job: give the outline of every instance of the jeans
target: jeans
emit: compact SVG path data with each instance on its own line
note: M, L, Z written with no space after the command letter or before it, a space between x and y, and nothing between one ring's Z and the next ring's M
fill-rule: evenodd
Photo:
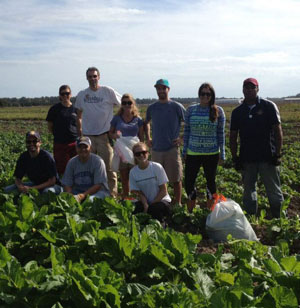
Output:
M256 185L258 173L265 187L267 195L270 205L272 215L276 218L280 217L280 211L284 198L280 186L279 168L267 162L253 162L249 163L243 163L242 178L244 187L243 202L245 209L248 214L257 214L257 198Z
M53 185L55 186L48 187L42 190L39 190L40 193L46 193L50 191L56 194L56 195L60 194L63 190L63 188L62 187L58 185ZM4 189L4 191L5 193L9 193L14 191L18 191L18 189L16 185L14 184L7 186ZM31 182L24 182L23 184L26 186L34 186L35 184Z

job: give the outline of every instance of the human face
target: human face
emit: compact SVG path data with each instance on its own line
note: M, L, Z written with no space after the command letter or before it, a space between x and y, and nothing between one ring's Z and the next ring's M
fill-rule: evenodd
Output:
M91 151L91 147L85 144L79 144L76 148L78 156L79 156L79 160L82 162L86 162L89 159Z
M159 98L160 101L167 101L168 99L168 94L170 89L167 87L163 85L157 85L156 88L157 94Z
M247 83L243 85L243 93L246 101L252 102L250 101L255 101L257 96L258 90L259 92L258 86L255 85L251 83Z
M59 93L60 100L64 103L65 102L69 102L72 95L71 94L71 90L68 88L67 88L63 90Z
M143 146L139 146L134 149L134 156L135 160L138 165L142 165L146 163L147 163L149 154L148 150Z
M129 111L130 113L133 107L133 102L128 98L123 98L121 104L122 104L122 108L124 112Z
M31 157L34 157L38 155L40 151L40 149L41 141L36 138L37 137L31 136L33 137L28 137L26 140L26 147Z
M208 106L211 99L212 93L208 87L206 87L202 89L199 96L200 100L200 104L206 106Z
M89 87L92 89L97 89L98 87L98 83L100 79L100 77L97 71L96 70L94 71L88 71L87 75L87 79L89 83Z

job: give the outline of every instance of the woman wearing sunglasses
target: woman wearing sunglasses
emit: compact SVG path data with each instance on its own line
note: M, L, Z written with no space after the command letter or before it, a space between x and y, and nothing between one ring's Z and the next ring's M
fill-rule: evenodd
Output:
M48 128L49 132L53 134L54 138L54 145L53 147L54 157L59 175L61 175L64 173L68 160L76 155L76 146L75 142L77 137L77 131L76 124L77 114L76 109L70 100L71 98L71 88L67 85L62 85L59 89L59 98L60 102L52 106L49 110L46 119L48 123Z
M186 114L184 130L184 137L183 156L185 160L185 189L188 196L187 206L191 213L196 204L196 197L197 193L195 183L200 167L203 166L204 174L207 184L207 205L210 206L213 201L213 195L216 191L215 177L218 163L225 160L225 114L223 109L215 104L215 91L211 84L207 83L203 83L200 87L198 93L200 103L192 105L187 109Z
M170 205L171 199L167 191L167 185L168 179L164 169L159 163L153 162L148 160L149 153L146 144L141 141L133 146L132 150L134 155L136 165L131 169L129 177L130 181L130 189L132 193L136 194L139 200L136 203L135 213L142 212L149 213L154 218L162 222L165 217L170 215Z
M116 140L121 137L133 137L137 136L140 141L144 141L144 136L143 121L139 114L136 104L135 100L131 94L124 94L121 99L121 106L117 113L113 118L111 122L111 126L109 132L109 137ZM121 162L119 168L122 186L122 198L127 198L129 193L129 172L133 165Z

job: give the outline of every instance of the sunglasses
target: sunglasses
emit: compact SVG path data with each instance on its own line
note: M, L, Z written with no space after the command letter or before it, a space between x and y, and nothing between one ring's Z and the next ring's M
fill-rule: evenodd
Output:
M88 79L95 78L99 77L98 76L97 74L93 75L88 75Z
M139 152L135 152L134 155L136 157L140 157L142 155L146 156L145 155L149 152L147 151L141 151Z
M26 140L26 144L37 144L39 141L40 140Z
M64 92L60 93L60 96L68 96L72 93L70 92Z
M201 91L200 96L205 97L203 96L211 97L211 93L207 92L202 92Z
M121 104L125 106L126 105L130 105L128 106L132 105L132 102L130 101L122 101L122 103Z

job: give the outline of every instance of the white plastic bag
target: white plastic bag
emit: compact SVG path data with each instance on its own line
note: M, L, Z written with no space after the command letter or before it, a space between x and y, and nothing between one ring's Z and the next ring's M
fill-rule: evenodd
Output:
M207 216L206 225L206 230L210 238L217 242L223 241L227 241L227 237L230 233L234 239L245 239L255 241L259 241L254 231L243 212L239 204L232 200L223 198L224 199L215 204L216 205L212 208L212 212Z
M129 136L125 137L121 136L121 137L117 139L114 145L114 154L112 164L112 170L114 171L118 171L119 169L119 165L120 161L134 165L134 156L132 150L133 145L140 141L139 140L139 139L136 135L135 137Z

